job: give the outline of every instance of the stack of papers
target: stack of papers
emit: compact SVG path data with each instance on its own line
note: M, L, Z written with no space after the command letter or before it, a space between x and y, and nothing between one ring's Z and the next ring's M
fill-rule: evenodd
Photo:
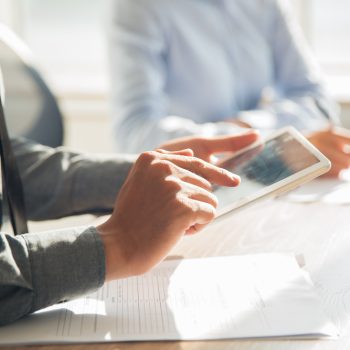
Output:
M167 340L198 340L242 338L289 337L337 337L337 330L322 310L322 305L306 272L300 268L294 256L281 254L260 254L256 255L165 261L146 275L117 281L105 285L100 290L86 297L48 308L9 326L0 328L0 344L10 345L15 344L71 343L98 342Z

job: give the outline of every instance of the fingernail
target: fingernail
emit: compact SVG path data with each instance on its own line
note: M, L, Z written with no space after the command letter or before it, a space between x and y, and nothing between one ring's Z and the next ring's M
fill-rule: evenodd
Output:
M231 176L233 177L231 178L239 183L241 182L241 177L237 175L233 175L235 176Z
M240 182L241 180L240 176L239 176L228 171L227 172L228 176L233 180L236 182Z
M188 151L187 152L192 154L192 157L194 155L194 151L190 148L188 148L184 151Z

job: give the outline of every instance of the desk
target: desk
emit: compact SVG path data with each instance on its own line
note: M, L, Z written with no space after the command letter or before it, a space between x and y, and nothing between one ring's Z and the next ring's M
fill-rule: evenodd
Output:
M340 329L343 335L338 341L302 341L260 340L256 341L246 340L238 340L198 342L120 343L99 345L57 346L34 347L43 350L153 350L200 350L204 349L217 350L265 350L338 349L350 349L350 206L341 206L322 204L297 204L280 199L270 201L265 201L247 209L242 210L224 221L214 224L197 236L187 237L173 250L172 255L180 255L187 258L224 255L245 254L264 252L293 252L304 255L307 268L324 303L326 311ZM11 349L23 350L29 348L23 347L12 347Z

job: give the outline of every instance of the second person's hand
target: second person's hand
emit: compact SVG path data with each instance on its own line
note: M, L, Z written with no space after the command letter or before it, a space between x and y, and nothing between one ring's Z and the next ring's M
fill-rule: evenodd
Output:
M215 154L228 153L233 153L238 151L243 148L248 146L259 139L259 131L251 129L240 134L229 136L203 137L186 137L170 141L162 145L161 148L171 151L181 150L188 148L192 150L195 156L205 161L210 162L212 161Z
M342 128L337 127L315 132L308 136L309 141L323 153L327 157L328 157L332 164L332 168L325 176L331 176L338 177L342 171L348 169L350 166L350 134L349 130Z

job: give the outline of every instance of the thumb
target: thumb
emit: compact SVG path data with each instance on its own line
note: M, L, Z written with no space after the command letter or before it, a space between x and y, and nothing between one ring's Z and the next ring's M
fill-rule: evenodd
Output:
M163 154L181 155L186 156L193 157L194 155L194 153L192 149L187 149L176 151L169 151L162 149L156 149L156 152Z
M203 139L203 142L207 151L211 154L230 152L237 151L243 148L248 146L258 140L260 136L259 132L256 130L249 130L249 131L241 134L230 136L223 136L215 137L208 139Z

